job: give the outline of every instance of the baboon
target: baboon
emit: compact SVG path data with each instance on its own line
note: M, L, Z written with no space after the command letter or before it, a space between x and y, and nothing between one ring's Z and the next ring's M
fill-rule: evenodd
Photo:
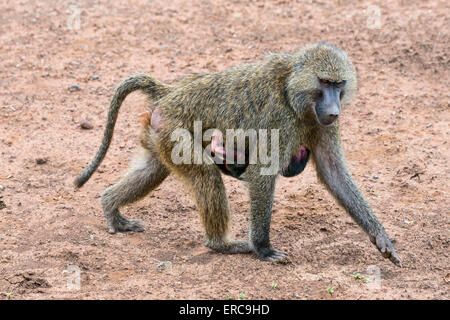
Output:
M338 119L343 105L349 102L357 86L356 71L347 54L330 44L322 42L308 45L294 53L269 55L260 63L247 64L219 72L192 75L171 85L164 84L145 74L137 74L122 81L118 86L111 103L102 143L94 159L74 183L79 188L87 181L103 159L110 144L120 105L128 94L139 89L154 102L149 105L149 114L144 120L140 156L129 172L118 182L104 191L101 200L110 234L120 231L144 231L145 227L140 220L125 218L119 211L119 207L137 200L156 188L171 172L181 180L194 197L206 234L206 245L220 253L255 253L260 260L278 262L285 258L287 254L271 247L269 236L273 199L277 174L261 174L263 165L259 162L240 165L216 165L209 163L198 164L188 163L175 164L170 156L176 142L170 138L176 128L186 129L193 136L194 121L201 120L203 131L214 128L223 132L227 129L278 129L279 175L291 177L303 171L309 159L313 160L319 179L366 233L382 254L396 265L402 265L387 234L351 177L346 165L341 144ZM247 183L250 199L250 228L248 240L234 240L229 237L230 211L221 172L243 180ZM213 136L211 154L225 155L231 151L213 147L217 142ZM249 155L247 148L244 152L237 150L234 155Z

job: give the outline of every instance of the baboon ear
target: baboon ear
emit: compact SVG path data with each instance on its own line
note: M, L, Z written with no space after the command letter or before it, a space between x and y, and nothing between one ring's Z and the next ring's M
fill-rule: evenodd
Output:
M288 101L290 105L300 117L306 109L314 102L311 94L316 90L314 86L309 86L312 81L308 79L306 75L300 71L293 73L288 80L286 92Z

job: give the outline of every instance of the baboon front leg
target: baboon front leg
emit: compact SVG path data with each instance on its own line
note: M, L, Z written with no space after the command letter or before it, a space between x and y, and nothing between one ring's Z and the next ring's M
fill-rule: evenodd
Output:
M104 190L101 199L103 209L107 220L107 224L109 233L123 232L130 231L141 232L145 230L145 226L141 220L137 219L128 219L119 213L119 208L124 205L135 201L143 197L160 184L169 174L169 170L162 164L157 155L146 150L142 150L129 172L117 183Z
M347 169L342 151L338 141L325 135L315 148L313 154L319 178L323 182L338 201L365 232L367 232L372 243L375 244L384 257L389 259L396 265L401 267L401 263L392 243L383 227L362 195L359 189L356 185Z

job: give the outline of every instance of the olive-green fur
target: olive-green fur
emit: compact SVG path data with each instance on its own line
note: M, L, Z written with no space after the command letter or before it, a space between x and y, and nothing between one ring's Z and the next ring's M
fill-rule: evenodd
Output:
M143 145L147 158L142 158L120 182L104 191L102 202L110 231L143 231L142 222L122 217L117 208L145 195L162 182L169 173L173 173L182 181L195 199L207 237L207 245L218 252L231 253L255 252L261 260L279 261L285 258L286 254L272 248L269 237L273 198L277 175L265 176L260 173L262 163L250 164L245 173L245 180L249 188L250 202L250 229L248 241L236 241L229 238L230 212L224 184L218 167L210 164L172 164L171 153L176 142L170 139L174 130L182 128L194 135L194 121L201 121L203 132L209 129L218 129L224 133L229 129L269 129L279 129L279 170L288 162L302 144L310 150L320 180L369 236L371 240L383 254L397 265L401 265L390 240L348 172L341 145L338 120L327 126L318 122L315 106L321 94L319 80L326 80L336 83L345 83L339 102L343 105L350 101L357 87L355 68L345 53L327 43L310 44L292 54L271 54L259 63L245 64L225 71L191 75L169 86L159 82L149 76L141 74L128 78L120 84L112 100L103 142L94 160L77 180L77 186L81 186L99 165L110 143L119 107L126 95L135 90L142 90L154 103L149 105L149 113L158 111L162 119L161 128L152 128L149 118L145 122ZM268 152L272 152L269 138ZM196 141L204 146L206 142Z

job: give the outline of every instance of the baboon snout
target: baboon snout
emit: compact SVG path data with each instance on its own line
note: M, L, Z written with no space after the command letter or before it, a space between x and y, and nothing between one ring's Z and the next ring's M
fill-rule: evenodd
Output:
M338 107L335 103L334 105L328 108L330 109L326 111L324 117L323 122L326 122L323 124L330 124L335 121L338 117L340 113L339 106Z
M339 117L340 113L340 105L336 104L337 103L333 103L330 105L324 105L319 104L316 108L316 113L318 121L323 125L329 125L331 124Z

